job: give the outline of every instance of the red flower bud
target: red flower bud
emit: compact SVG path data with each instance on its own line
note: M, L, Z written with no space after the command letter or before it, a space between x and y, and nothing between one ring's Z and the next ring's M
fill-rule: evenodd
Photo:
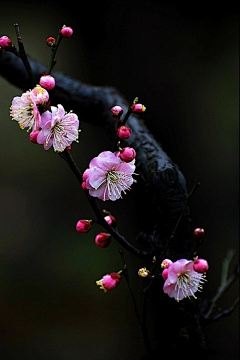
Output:
M111 235L107 233L102 232L98 234L97 234L95 238L95 241L96 245L102 248L105 248L109 246L111 242Z
M89 231L92 225L92 220L79 220L76 225L76 231L81 233L85 233Z
M48 37L46 41L47 46L51 47L55 45L56 43L56 39L53 37Z
M124 140L129 138L131 134L131 129L125 126L120 126L118 129L117 134L120 139Z
M121 159L122 160L127 163L131 161L136 157L136 153L134 149L130 147L126 147L122 149L121 148L120 155L119 155Z

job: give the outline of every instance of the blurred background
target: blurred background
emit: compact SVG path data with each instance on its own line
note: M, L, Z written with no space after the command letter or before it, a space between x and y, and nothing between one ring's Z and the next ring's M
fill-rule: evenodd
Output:
M192 228L201 227L205 229L204 242L200 249L200 256L208 260L210 267L207 284L202 295L210 299L219 287L222 263L229 250L235 250L231 271L238 260L239 242L239 211L238 102L239 18L238 7L233 3L205 2L197 3L166 1L119 0L79 3L60 3L55 0L38 2L1 0L0 36L7 35L16 43L13 23L18 23L27 53L47 66L51 50L45 45L46 37L55 36L64 23L74 29L73 37L62 41L58 52L55 70L90 84L116 87L129 102L137 96L147 109L143 116L149 128L173 161L178 164L185 177L190 191L198 176L202 185L191 198ZM9 108L13 97L21 95L21 91L0 77L1 130L0 135L1 152L0 203L0 360L30 359L39 360L139 360L146 352L125 280L113 291L105 294L94 283L106 273L121 270L122 263L118 253L119 245L114 241L108 249L96 248L93 237L102 229L96 225L88 234L76 234L75 225L80 218L91 218L93 214L75 178L64 161L51 150L46 151L30 142L26 131L21 131L15 122L10 121ZM209 327L207 331L209 346L213 352L213 359L226 359L235 360L239 358L238 307L232 315ZM105 131L85 123L81 118L80 143L73 145L73 155L83 172L91 159L106 148L108 141ZM134 195L130 193L124 200L108 205L118 221L118 228L133 243L140 227L132 199ZM125 253L133 288L140 306L143 283L137 278L137 270L145 264ZM224 309L230 307L238 295L237 282L218 305Z

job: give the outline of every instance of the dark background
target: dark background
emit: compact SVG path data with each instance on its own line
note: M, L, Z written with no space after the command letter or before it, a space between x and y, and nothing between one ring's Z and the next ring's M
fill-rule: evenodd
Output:
M191 200L192 228L203 227L206 235L199 255L207 259L210 266L207 283L202 296L207 298L214 295L220 282L222 262L230 249L236 250L232 268L238 259L239 177L238 136L238 42L239 18L238 7L230 2L221 5L217 2L190 3L167 1L111 1L75 3L12 1L2 0L1 6L0 35L7 35L16 43L13 23L19 23L22 36L27 53L47 66L51 54L45 43L47 36L56 36L59 28L64 24L74 27L74 35L69 39L63 39L57 57L56 70L90 84L115 86L130 102L136 95L148 109L143 115L147 125L164 149L185 175L189 191L198 176L202 185ZM73 175L62 160L51 149L47 152L29 142L27 133L20 130L15 122L10 121L9 108L12 98L21 94L21 90L0 78L1 125L0 140L1 147L0 220L0 360L30 359L39 360L138 360L145 352L139 328L125 280L112 292L105 294L96 287L95 282L108 272L120 270L122 264L118 253L119 245L113 242L108 249L96 248L93 236L102 229L95 226L88 234L80 235L75 232L75 224L79 218L91 218L93 214ZM239 343L238 308L233 314L208 328L207 332L210 348L217 351L212 359L238 359ZM73 155L82 170L86 168L91 158L106 149L107 135L102 129L93 127L81 120L80 143L73 146ZM119 230L133 243L139 227L137 214L133 202L133 190L125 199L110 205L118 221ZM125 253L134 290L140 304L143 284L137 276L137 269L145 264ZM218 305L224 308L230 307L239 292L237 283Z

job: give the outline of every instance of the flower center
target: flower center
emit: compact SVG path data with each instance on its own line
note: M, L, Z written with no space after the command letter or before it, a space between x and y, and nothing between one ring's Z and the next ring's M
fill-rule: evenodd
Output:
M125 189L126 190L130 190L130 186L129 185L132 181L132 176L123 172L112 169L106 173L105 182L106 180L106 187L104 193L104 201L105 199L106 191L108 191L109 196L113 196L118 198L121 197L122 190L125 195L126 193Z
M194 271L185 270L177 274L178 278L175 289L177 290L177 301L179 301L180 296L180 292L184 295L185 299L187 297L193 296L196 300L196 296L194 295L197 291L201 291L202 287L201 285L204 283L205 279L205 275Z

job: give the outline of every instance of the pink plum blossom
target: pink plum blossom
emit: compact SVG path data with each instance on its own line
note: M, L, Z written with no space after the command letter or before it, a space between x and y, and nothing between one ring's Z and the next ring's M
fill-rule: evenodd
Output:
M169 265L166 279L162 290L172 298L174 298L178 301L184 298L194 296L192 297L196 298L195 294L197 291L201 291L203 282L204 284L205 279L205 275L199 273L194 270L194 261L189 261L185 259L181 259Z
M120 273L118 273L114 272L103 276L103 278L97 281L96 282L96 283L100 288L101 289L105 292L109 291L115 288L119 283L121 279L121 277Z
M121 195L122 191L126 195L126 190L130 190L133 182L136 182L132 176L134 174L135 166L135 159L128 163L122 161L119 156L119 152L104 151L96 157L92 159L89 165L89 169L85 170L83 175L83 179L85 183L85 188L89 190L89 194L102 200L110 200L114 201L122 197Z
M32 93L31 91L27 91L20 96L14 97L10 108L10 115L12 119L18 122L20 128L23 129L28 128L28 131L32 129L32 131L34 131L38 129L40 125L41 117L36 103L33 98Z
M73 141L77 141L78 137L78 133L79 121L77 115L73 113L66 113L62 105L59 104L58 107L51 106L51 112L47 110L42 114L41 119L41 125L42 129L39 134L37 138L38 143L44 145L44 149L47 150L53 145L54 151L62 152L68 146L70 146Z

